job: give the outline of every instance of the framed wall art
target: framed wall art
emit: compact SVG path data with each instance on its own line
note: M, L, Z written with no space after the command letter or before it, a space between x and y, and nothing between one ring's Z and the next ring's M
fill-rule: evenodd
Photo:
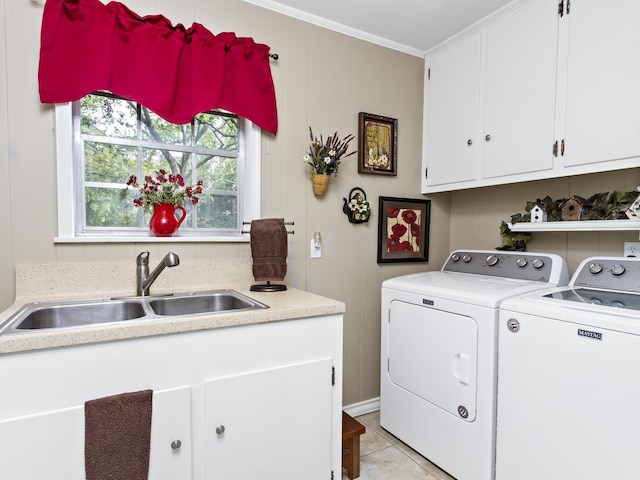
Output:
M430 200L388 197L379 197L378 234L378 248L377 263L404 262L413 262L428 261L430 210Z
M397 176L397 119L361 112L359 114L359 126L358 173L367 173Z

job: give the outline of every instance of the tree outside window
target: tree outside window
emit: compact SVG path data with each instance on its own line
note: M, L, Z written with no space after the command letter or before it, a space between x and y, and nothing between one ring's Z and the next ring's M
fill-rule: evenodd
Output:
M96 92L74 103L74 134L78 141L76 149L76 165L82 198L80 202L79 229L84 232L147 230L151 212L132 205L138 190L127 189L126 181L132 174L141 179L162 169L182 176L187 184L194 184L199 180L203 181L204 190L197 205L185 204L187 218L181 227L181 234L201 234L205 232L221 232L240 229L241 187L239 183L239 163L242 159L241 131L242 123L237 116L225 112L211 111L199 114L188 124L180 125L169 123L143 106L108 93Z

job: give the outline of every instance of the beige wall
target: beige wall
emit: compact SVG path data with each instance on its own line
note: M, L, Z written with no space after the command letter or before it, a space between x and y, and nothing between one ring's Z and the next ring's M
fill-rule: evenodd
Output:
M384 279L411 272L439 268L452 248L492 248L499 245L498 223L524 208L524 202L548 194L554 197L576 193L584 196L606 189L634 189L639 182L638 171L600 175L433 195L429 263L377 265L377 196L420 197L423 60L338 34L235 0L132 0L124 2L139 14L163 13L175 23L200 22L214 32L232 31L270 45L281 59L272 64L281 125L277 136L263 134L262 217L282 217L295 223L295 235L290 237L287 284L346 302L344 337L345 343L344 404L350 404L379 396L380 285ZM145 248L158 260L169 248L162 244L80 244L54 245L53 238L57 232L55 148L53 109L38 100L37 67L42 7L28 0L0 0L0 163L0 203L3 207L4 228L0 229L0 310L11 304L14 297L14 263L86 262L131 260L133 277L135 256ZM357 118L360 111L398 118L398 177L358 175L355 157L346 158L338 178L333 178L327 194L320 199L312 194L309 172L301 160L307 146L309 124L318 133L357 133ZM618 254L623 240L637 240L637 233L539 233L529 245L567 255L573 264L590 253ZM250 256L248 244L178 244L170 246L184 259ZM355 186L363 188L375 208L369 224L351 225L341 210L344 199ZM308 260L309 240L315 231L322 232L323 258Z
M548 195L553 199L564 198L574 194L587 198L596 193L614 191L634 191L640 184L640 168L597 174L585 175L463 191L447 194L451 200L451 249L472 247L479 248L495 248L501 244L499 230L501 219L508 223L512 214L526 213L524 209L527 201L533 201ZM571 275L584 258L595 255L622 256L624 241L639 241L638 231L605 231L601 232L535 232L527 245L527 250L549 252L559 254L566 259Z

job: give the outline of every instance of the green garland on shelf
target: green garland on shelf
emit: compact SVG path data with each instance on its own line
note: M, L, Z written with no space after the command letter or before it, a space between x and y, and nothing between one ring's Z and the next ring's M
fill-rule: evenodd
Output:
M581 216L579 221L598 220L611 220L626 219L625 210L638 198L638 191L624 192L613 191L598 193L588 198L585 203L586 210ZM554 200L547 196L540 200L526 202L525 209L525 214L517 213L511 216L511 223L529 222L531 218L530 212L532 208L538 204L542 205L546 212L548 222L562 221L562 212L561 207L568 198L562 198ZM512 232L505 221L501 221L500 232L503 244L495 249L510 251L525 251L527 242L531 237L531 233L525 232Z

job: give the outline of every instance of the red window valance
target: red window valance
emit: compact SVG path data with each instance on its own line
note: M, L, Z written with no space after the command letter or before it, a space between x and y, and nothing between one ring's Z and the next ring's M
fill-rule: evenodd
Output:
M197 113L218 108L232 112L249 119L266 130L275 134L277 130L277 113L274 88L269 62L269 46L256 43L250 38L239 38L233 33L221 33L216 36L197 22L187 29L180 24L174 25L162 15L140 17L118 1L104 4L97 0L47 0L43 15L39 72L39 86L41 102L54 103L75 101L96 90L105 90L144 105L168 121L179 124L188 123Z

